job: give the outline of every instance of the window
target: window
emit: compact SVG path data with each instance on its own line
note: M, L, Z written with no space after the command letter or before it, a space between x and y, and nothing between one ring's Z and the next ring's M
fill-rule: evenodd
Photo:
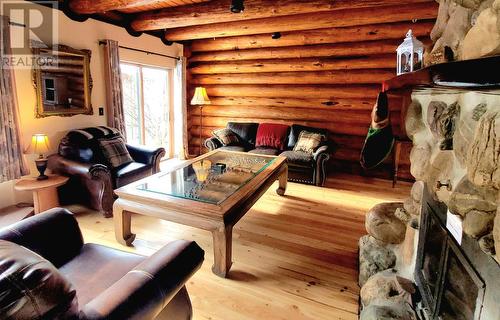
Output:
M167 151L167 155L171 155L172 136L171 97L170 83L172 74L170 69L159 68L127 63L121 63L122 88L124 103L125 123L128 143L156 147L164 147Z

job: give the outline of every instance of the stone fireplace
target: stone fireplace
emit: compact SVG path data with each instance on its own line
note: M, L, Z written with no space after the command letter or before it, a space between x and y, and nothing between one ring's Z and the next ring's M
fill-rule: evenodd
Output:
M423 200L421 223L419 230L419 239L415 270L415 280L422 298L416 309L420 312L423 319L435 317L439 319L498 319L500 315L497 301L500 297L500 268L496 261L489 255L482 252L478 241L468 235L462 237L459 244L452 234L447 231L447 207L442 203L432 198L431 193L425 190Z
M426 50L425 69L388 80L383 83L383 91L403 95L406 113L403 123L406 135L413 143L410 159L411 173L416 179L409 196L403 203L380 203L367 212L365 225L368 234L359 240L360 320L399 319L449 319L500 320L500 88L500 77L498 72L500 48L500 0L436 0L440 3L438 18L430 35L434 46Z
M480 91L448 90L428 88L413 92L406 118L406 131L413 144L411 155L411 172L416 179L408 199L403 203L382 203L371 209L366 215L366 227L368 234L360 239L359 264L359 283L361 287L361 308L360 319L457 319L494 320L500 319L500 213L500 133L500 91Z
M454 319L500 320L500 221L500 147L500 91L478 91L428 89L413 92L406 120L406 130L413 143L411 155L411 171L416 180L409 197L404 203L382 203L371 209L366 215L366 227L368 234L360 239L359 283L361 287L361 319Z

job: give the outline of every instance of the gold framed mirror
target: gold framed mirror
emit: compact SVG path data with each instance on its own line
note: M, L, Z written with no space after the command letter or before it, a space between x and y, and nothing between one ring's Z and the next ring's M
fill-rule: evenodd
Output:
M71 116L79 114L85 114L89 115L93 114L91 102L92 79L90 72L90 66L91 50L79 50L63 45L57 45L51 48L46 48L34 47L32 50L37 63L34 63L33 74L33 78L37 99L35 114L37 118L52 116Z

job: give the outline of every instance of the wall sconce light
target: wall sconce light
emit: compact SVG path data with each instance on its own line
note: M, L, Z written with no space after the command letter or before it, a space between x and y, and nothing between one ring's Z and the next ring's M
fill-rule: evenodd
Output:
M244 11L245 7L244 6L244 0L232 0L231 3L230 9L232 13L239 13L243 11Z

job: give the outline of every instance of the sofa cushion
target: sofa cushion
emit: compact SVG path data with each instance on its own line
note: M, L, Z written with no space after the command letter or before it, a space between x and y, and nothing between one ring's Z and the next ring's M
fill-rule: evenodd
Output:
M280 150L284 150L285 146L285 141L288 135L290 127L286 125L273 123L263 123L258 126L256 140L256 147L266 147Z
M240 141L244 147L248 150L248 149L252 149L255 147L257 130L259 125L258 123L248 123L232 122L228 122L226 127L231 130L239 137Z
M239 145L240 143L238 136L230 129L226 128L222 129L221 129L213 131L213 135L224 145L222 146L228 146Z
M46 314L51 313L50 319L78 319L78 303L74 287L48 260L24 247L8 241L0 240L0 307L1 319L46 319Z
M267 155L271 155L275 156L279 154L280 151L278 149L270 148L255 148L257 149L250 150L249 153Z
M141 163L136 162L132 162L116 169L115 169L113 173L116 179L116 186L114 187L119 187L130 183L136 181L140 179L148 176L152 174L152 166Z
M306 131L302 131L299 136L299 138L293 149L293 151L299 151L307 153L312 155L317 148L327 139L324 135L317 133L313 133Z
M219 149L219 150L234 151L240 152L244 152L247 150L244 147L240 146L225 146L220 148Z
M328 140L328 130L320 128L317 128L305 126L295 124L291 126L290 133L288 136L288 140L287 145L288 149L293 149L298 140L299 136L302 131L307 131L312 133L316 133L323 134Z
M285 151L280 154L280 156L286 157L287 159L288 164L295 165L297 165L307 167L314 167L315 163L312 154L306 153L307 152L295 151Z
M99 139L99 143L103 154L109 163L113 168L117 168L126 164L133 162L133 160L128 151L125 144L124 140L119 136L111 138L103 139Z

